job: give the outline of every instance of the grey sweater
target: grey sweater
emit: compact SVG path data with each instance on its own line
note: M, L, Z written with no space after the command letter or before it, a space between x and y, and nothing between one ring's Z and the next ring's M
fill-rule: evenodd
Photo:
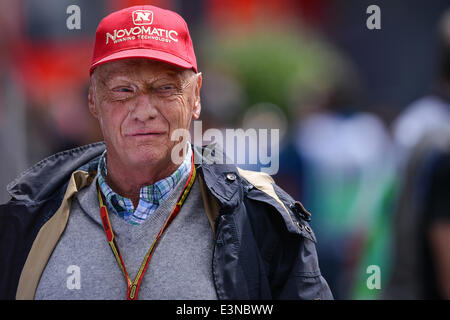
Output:
M34 299L126 299L126 281L109 246L101 223L95 179L90 186L80 191L72 202L71 212L67 226L50 259L42 275ZM143 279L139 293L139 299L217 299L212 276L213 233L205 212L198 180L197 178L180 212L161 238ZM142 224L137 226L129 224L111 212L109 216L129 277L133 281L144 257L154 239L172 210L179 195L187 179L187 174L178 184L169 197L161 203L160 207Z

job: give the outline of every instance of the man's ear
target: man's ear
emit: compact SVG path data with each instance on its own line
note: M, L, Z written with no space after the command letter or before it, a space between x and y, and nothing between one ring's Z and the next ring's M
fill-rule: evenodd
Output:
M98 112L95 106L95 102L93 88L92 83L89 87L88 99L89 109L92 115L96 118L98 118Z
M200 117L201 109L200 95L200 91L202 84L202 75L203 74L199 73L197 75L197 81L195 91L195 97L193 109L193 118L196 120Z

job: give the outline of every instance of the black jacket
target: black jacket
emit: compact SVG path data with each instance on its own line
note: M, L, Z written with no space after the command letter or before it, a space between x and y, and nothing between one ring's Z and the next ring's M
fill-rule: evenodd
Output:
M316 238L307 222L309 214L303 207L274 183L271 177L263 173L242 170L233 165L203 164L197 167L205 207L215 235L215 243L213 257L213 277L218 299L333 299L326 281L321 275L315 246ZM73 194L90 183L95 176L99 157L105 148L104 143L97 143L58 153L43 160L26 171L7 186L12 199L0 207L0 299L32 299L43 270L65 227L70 211L70 201ZM194 148L195 156L202 157L202 150Z

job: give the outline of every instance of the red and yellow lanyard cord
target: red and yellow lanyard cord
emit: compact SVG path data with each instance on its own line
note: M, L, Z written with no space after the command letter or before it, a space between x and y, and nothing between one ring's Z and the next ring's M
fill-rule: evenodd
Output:
M145 256L142 262L138 272L133 282L132 283L129 277L117 243L114 234L109 217L107 209L104 203L103 196L99 187L97 187L100 206L100 213L104 230L109 244L122 272L123 273L127 283L127 300L137 300L140 286L149 263L158 243L159 239L179 212L192 187L193 184L196 177L196 171L194 163L194 158L192 155L191 164L191 172L182 192L178 198L174 208L156 237Z

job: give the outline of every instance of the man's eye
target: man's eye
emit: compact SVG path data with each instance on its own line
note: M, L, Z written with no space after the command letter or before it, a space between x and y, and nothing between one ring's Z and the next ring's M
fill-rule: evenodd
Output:
M118 88L114 88L113 91L118 92L130 93L134 92L133 88L127 87L116 87Z
M167 95L173 94L176 93L177 89L177 88L175 85L171 84L165 84L167 85L162 85L156 88L156 92L160 94Z
M124 100L129 99L133 97L136 91L134 87L133 89L133 86L116 86L111 89L111 99L116 100Z

